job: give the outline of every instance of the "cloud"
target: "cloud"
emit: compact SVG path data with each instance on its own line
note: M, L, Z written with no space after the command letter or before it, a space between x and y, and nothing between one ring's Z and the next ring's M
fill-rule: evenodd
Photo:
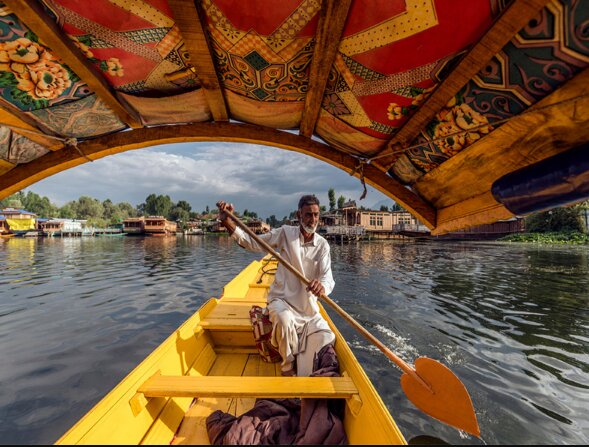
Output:
M150 193L169 195L173 201L186 200L191 204L194 210L201 211L207 206L214 209L217 199L231 200L239 210L256 211L262 218L273 214L280 218L290 213L295 208L301 194L315 193L324 205L328 205L327 191L333 187L338 198L341 194L349 199L358 199L363 190L359 180L324 162L300 153L259 145L213 142L209 143L187 143L158 146L114 155L64 171L26 188L49 198L60 206L83 195L88 195L103 200L108 198L115 202L128 202L134 205L141 204ZM388 198L370 186L368 198L361 203L368 206Z

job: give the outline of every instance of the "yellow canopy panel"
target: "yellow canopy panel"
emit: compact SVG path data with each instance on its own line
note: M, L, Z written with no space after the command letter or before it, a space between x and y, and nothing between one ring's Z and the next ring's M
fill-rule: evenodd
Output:
M23 219L13 219L7 218L6 221L11 231L35 230L35 218Z

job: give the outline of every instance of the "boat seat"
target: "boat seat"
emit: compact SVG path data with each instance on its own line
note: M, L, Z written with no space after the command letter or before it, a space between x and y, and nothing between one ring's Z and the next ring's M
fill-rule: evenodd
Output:
M149 398L154 397L241 397L264 398L351 398L359 393L351 377L257 377L235 376L174 376L154 375L146 381L138 388L138 392Z
M200 322L200 326L209 330L234 330L251 331L252 327L249 315L249 311L253 305L264 305L264 303L256 302L228 302L226 303L220 303L208 314Z

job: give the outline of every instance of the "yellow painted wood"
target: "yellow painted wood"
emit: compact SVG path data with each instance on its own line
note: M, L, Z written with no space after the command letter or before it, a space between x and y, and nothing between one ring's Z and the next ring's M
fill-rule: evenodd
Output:
M254 377L273 377L277 375L274 363L268 363L262 360L262 358L256 353L249 356L244 371L243 376ZM237 399L236 408L236 414L240 415L250 410L255 405L256 397L248 398L243 397Z
M137 409L131 402L137 391L138 386L159 370L164 374L185 374L206 346L211 344L211 340L207 333L195 334L193 329L201 317L198 311L181 326L156 349L75 425L55 443L60 444L138 444L168 401L162 398L150 399L143 411L133 414ZM202 307L205 312L216 302L212 301Z
M249 312L253 304L249 302L230 302L228 303L222 302L212 310L202 322L203 325L208 321L212 319L227 319L231 320L238 319L249 319Z
M183 420L185 414L193 400L193 397L186 397L169 399L164 409L149 429L141 444L159 444L168 443L173 436L177 428ZM207 344L188 372L188 376L194 376L198 377L206 374L212 367L216 359L216 354L213 350L211 345ZM151 377L161 377L161 374L157 374Z
M219 354L257 354L258 352L257 348L247 347L220 346L215 346L215 352Z
M242 397L277 398L295 397L306 398L349 398L358 392L351 378L347 377L225 377L206 376L204 377L170 376L157 375L148 379L138 390L147 397Z
M215 345L227 346L231 345L237 347L255 347L255 343L252 330L251 331L251 324L247 331L239 331L233 330L225 331L213 330L209 332L210 335L213 340Z
M257 274L260 267L259 262L254 262L250 263L242 272L244 275L240 274L233 278L223 289L223 297L244 297L247 293L249 289L249 282L246 282L245 278L253 276Z
M213 330L222 329L226 331L242 331L249 330L251 333L251 323L249 319L232 319L230 318L226 319L219 318L215 319L208 319L202 322L202 327L206 329Z
M281 378L279 363L269 364L261 361L255 350L251 328L244 331L208 330L201 326L213 313L220 315L218 305L231 304L224 310L239 309L243 312L253 303L245 297L251 289L250 285L258 275L263 262L255 262L239 274L231 283L232 301L211 299L147 358L70 430L57 442L63 444L89 443L98 444L207 444L206 418L217 409L236 415L241 414L251 408L255 401L253 387L263 385L266 390L268 382L290 387L289 392L305 395L317 391L317 382L302 386L300 392L294 388L313 378ZM344 424L350 442L365 444L401 444L406 443L390 414L344 340L327 315L323 313L336 334L336 349L344 377L335 383L353 382L357 393L347 400ZM208 385L223 379L223 384L216 387L226 394L229 385L236 389L237 397L161 397L139 398L137 394L139 387L159 371L163 379L170 376L181 381L201 378L200 388L206 385L207 392L217 392ZM242 306L234 306L240 302L236 290L241 290Z
M208 435L206 429L206 419L213 411L220 410L225 412L236 411L236 398L200 398L195 400L194 404L187 412L181 425L176 435L172 441L173 444L185 444L190 445L209 444ZM210 374L217 376L222 376L226 375L231 376L241 375L245 369L246 364L249 356L241 354L236 355L226 354L224 355L218 355L214 365L211 369Z

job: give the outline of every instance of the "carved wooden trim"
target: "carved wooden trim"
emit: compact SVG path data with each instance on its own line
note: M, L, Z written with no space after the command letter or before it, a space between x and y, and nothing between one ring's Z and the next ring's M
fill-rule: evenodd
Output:
M315 46L309 74L309 87L307 92L305 106L300 126L300 136L311 137L318 119L326 85L329 74L336 57L344 27L352 0L323 0L315 40Z
M496 54L532 19L538 15L539 11L551 0L514 0L503 12L486 34L480 39L451 72L445 80L441 82L432 94L397 132L377 156L399 151L408 146L457 92L488 63L491 58ZM385 170L389 169L396 158L388 157L380 157L377 161Z
M116 133L80 143L78 147L88 158L93 160L129 150L161 144L201 141L222 141L261 144L298 152L305 154L326 162L358 177L361 172L355 172L358 165L358 160L329 146L301 136L264 127L246 124L235 124L223 122L197 123L185 125L154 127ZM49 176L89 161L75 149L67 148L56 152L49 153L28 164L19 166L0 177L0 198L5 197ZM367 164L363 170L365 181L400 204L430 228L434 228L436 215L435 210L410 190L377 168Z
M124 122L131 127L136 128L142 127L140 123L118 100L111 88L98 71L95 66L90 63L82 53L51 18L47 15L38 1L16 0L6 0L5 2L26 26L30 28L57 56L75 72L104 103Z
M214 121L228 121L229 117L221 85L218 78L211 51L209 41L204 31L203 22L201 22L202 10L197 9L194 1L174 0L169 0L168 3L173 12L175 22L184 38L184 42L190 56L190 63L194 68L202 86L205 96L213 117Z

